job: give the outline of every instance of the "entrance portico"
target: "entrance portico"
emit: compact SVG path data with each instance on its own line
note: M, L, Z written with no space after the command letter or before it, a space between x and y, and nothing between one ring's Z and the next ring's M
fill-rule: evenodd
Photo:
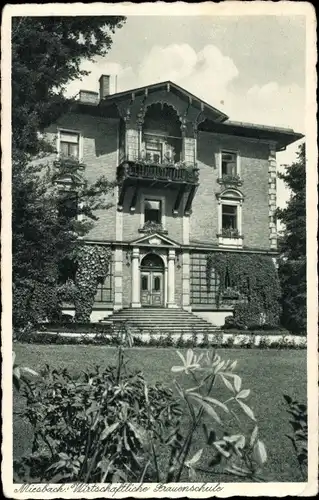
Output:
M155 235L144 237L139 240L132 243L131 274L132 282L131 307L135 308L146 307L161 307L174 308L178 307L175 294L176 280L176 251L178 247L174 242L160 235L156 234ZM184 296L183 304L187 302ZM177 302L181 303L181 299Z

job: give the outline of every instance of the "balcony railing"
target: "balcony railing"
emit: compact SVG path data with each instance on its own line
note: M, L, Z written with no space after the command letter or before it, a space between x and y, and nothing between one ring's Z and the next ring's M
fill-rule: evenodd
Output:
M133 180L135 179L164 182L184 183L193 184L198 184L199 178L199 169L193 165L188 165L182 162L175 164L158 164L150 163L144 160L139 160L135 161L125 161L119 166L117 171L118 181L122 182L128 179Z

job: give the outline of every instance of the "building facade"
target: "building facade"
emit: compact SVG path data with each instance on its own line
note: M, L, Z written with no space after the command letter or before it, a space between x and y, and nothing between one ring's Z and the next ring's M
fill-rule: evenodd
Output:
M215 299L219 276L213 275L208 288L206 268L207 255L212 252L240 252L265 253L275 257L277 250L275 210L276 206L276 153L302 136L291 130L230 121L225 114L170 81L110 95L110 76L102 75L100 79L100 93L80 91L79 101L73 111L63 116L47 132L57 143L58 155L74 157L86 165L86 175L91 182L103 175L117 184L110 198L111 208L97 212L98 220L86 238L89 244L111 245L112 260L107 278L98 288L91 319L95 321L121 308L181 308L221 325L232 309L235 299L225 297L217 307Z

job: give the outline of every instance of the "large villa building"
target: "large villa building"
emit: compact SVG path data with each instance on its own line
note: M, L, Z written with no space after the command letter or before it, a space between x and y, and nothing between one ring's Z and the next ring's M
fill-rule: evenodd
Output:
M89 244L109 245L112 250L112 260L108 275L97 291L91 318L95 322L118 310L183 309L220 326L231 312L235 298L225 296L217 307L216 296L218 276L214 275L208 288L206 268L207 255L213 252L244 252L277 255L276 204L276 154L303 136L292 130L232 121L222 112L170 81L155 84L122 92L110 93L110 76L102 75L99 82L100 92L80 91L78 101L73 111L63 116L48 131L57 141L58 154L74 157L86 165L85 174L91 181L103 175L117 182L113 195L111 208L98 211L98 220L86 238Z

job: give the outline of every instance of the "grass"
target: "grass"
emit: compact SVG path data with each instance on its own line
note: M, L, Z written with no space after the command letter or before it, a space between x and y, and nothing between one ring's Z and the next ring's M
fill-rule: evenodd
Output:
M302 481L295 456L289 440L285 435L291 432L288 416L282 394L287 394L301 402L306 402L306 351L292 350L277 351L268 350L217 349L223 359L238 360L238 374L243 378L243 388L252 389L247 402L254 411L258 424L260 437L266 444L268 460L265 470L267 481L285 482ZM59 345L52 346L15 343L16 363L38 370L46 364L57 367L66 367L75 374L89 366L115 364L117 349L108 347ZM174 348L135 348L126 350L131 368L142 370L150 385L158 381L171 385L172 379L171 366L180 364ZM14 444L14 457L21 456L29 450L32 436L31 429L20 417L15 415L13 424ZM225 400L229 394L217 387L215 396ZM15 410L20 409L24 402L17 395L14 402ZM199 479L208 482L228 479L203 477ZM196 439L196 451L201 447L201 443ZM238 409L238 416L243 416Z

